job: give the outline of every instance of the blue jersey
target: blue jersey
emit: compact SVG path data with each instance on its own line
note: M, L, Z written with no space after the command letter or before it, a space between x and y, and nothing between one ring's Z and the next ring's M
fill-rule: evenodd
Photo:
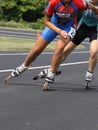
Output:
M88 9L84 11L81 19L79 22L79 26L84 22L86 25L91 26L96 26L97 25L98 27L98 14L97 14L93 11L90 9ZM86 0L88 2L91 0Z

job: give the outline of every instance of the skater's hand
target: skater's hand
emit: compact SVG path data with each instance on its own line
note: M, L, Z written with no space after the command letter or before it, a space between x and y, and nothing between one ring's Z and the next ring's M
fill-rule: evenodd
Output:
M66 31L62 30L61 31L60 29L59 34L62 38L67 39L68 37L68 35Z

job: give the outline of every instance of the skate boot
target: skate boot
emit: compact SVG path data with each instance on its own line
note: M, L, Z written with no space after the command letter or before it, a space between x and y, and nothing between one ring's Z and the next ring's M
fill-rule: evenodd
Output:
M86 73L85 80L86 82L85 83L86 89L89 89L90 82L92 82L94 78L93 76L93 72L87 71Z
M25 67L23 63L22 65L21 65L12 71L11 74L3 81L7 82L12 78L13 78L17 77L28 69L28 67Z
M43 69L37 76L33 77L33 81L34 80L42 79L46 77L48 73L48 69Z
M53 73L49 70L48 69L48 73L45 79L45 81L42 88L44 92L45 91L48 90L49 86L49 84L54 82L55 78L55 73Z
M43 69L37 76L33 77L33 80L36 80L45 78L47 76L48 72L49 69ZM60 75L62 72L63 71L57 70L55 73L56 76Z

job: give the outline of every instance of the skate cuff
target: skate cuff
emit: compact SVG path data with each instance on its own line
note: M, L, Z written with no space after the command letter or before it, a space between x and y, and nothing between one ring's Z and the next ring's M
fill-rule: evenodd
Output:
M29 67L30 66L25 66L23 62L22 66L24 69L28 69Z
M90 71L88 70L89 73L93 73L93 71Z

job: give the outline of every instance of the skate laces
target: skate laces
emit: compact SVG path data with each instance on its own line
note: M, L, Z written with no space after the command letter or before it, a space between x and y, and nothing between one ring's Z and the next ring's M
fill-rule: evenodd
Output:
M87 70L85 80L91 82L92 81L94 77L93 78L93 73L88 71Z
M28 69L28 67L25 67L23 63L22 65L21 65L12 71L11 75L13 76L11 77L17 77L18 76Z
M47 82L53 83L55 78L55 73L52 73L50 70L49 68L48 73L45 79Z

